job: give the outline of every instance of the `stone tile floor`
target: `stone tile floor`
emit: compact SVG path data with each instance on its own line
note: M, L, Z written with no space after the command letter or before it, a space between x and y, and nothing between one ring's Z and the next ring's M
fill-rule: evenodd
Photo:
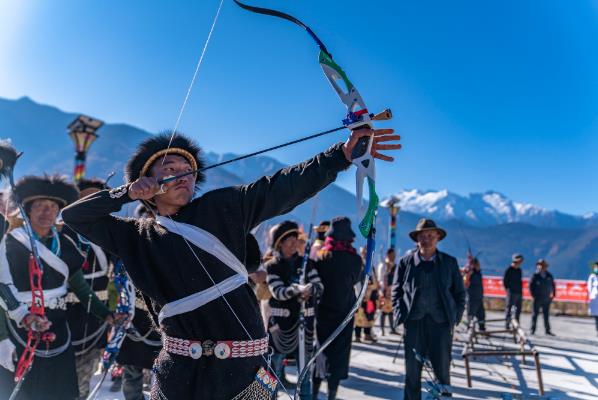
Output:
M465 337L465 326L460 326L456 332L453 350L454 362L451 372L454 399L598 399L598 340L593 319L562 316L552 316L551 320L556 337L539 334L528 337L540 352L545 392L544 396L539 395L537 378L532 359L528 357L525 363L518 357L492 357L476 360L471 363L473 384L472 388L467 387L464 363L461 354ZM338 400L358 400L401 399L404 382L403 347L399 348L398 356L393 364L393 359L400 341L400 336L389 335L379 338L378 343L355 343L352 350L350 378L342 383L338 396ZM489 348L512 345L512 338L496 336L488 340L480 339L479 346ZM108 392L110 382L105 382L98 398L104 400L121 400L122 395ZM527 329L530 325L530 315L523 314L522 326ZM291 382L296 379L293 367L288 367L288 378ZM500 313L489 313L488 318L500 318ZM326 399L324 383L319 399ZM278 399L288 399L287 395L280 393ZM543 323L539 321L539 329L543 333Z

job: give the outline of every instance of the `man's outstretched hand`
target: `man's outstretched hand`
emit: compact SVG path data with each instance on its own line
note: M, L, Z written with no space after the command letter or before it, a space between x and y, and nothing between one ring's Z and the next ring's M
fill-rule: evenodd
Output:
M395 135L393 129L358 129L352 131L349 137L342 147L343 153L348 161L352 161L351 155L360 138L366 136L371 136L373 141L372 145L371 154L374 158L390 162L395 161L393 157L380 153L381 150L398 150L402 148L401 144L397 143L400 139L400 135Z
M130 185L128 191L129 196L131 200L148 200L152 198L161 191L160 185L155 177L148 177L144 176L139 178Z

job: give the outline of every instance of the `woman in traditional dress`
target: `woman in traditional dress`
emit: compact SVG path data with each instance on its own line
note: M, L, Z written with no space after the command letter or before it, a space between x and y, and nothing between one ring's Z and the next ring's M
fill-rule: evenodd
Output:
M84 259L73 243L57 230L55 223L60 209L77 199L78 192L75 186L56 176L26 176L16 183L13 200L21 202L30 221L43 269L41 284L43 292L45 317L41 318L28 312L32 299L29 269L31 250L27 227L21 226L11 230L3 239L0 245L0 304L11 318L0 323L8 328L0 334L0 341L9 338L16 355L21 356L26 346L29 329L46 331L56 336L53 341L41 341L35 353L31 370L26 374L17 399L54 399L59 400L78 399L79 393L75 365L75 356L71 341L71 332L67 321L66 302L68 286L83 304L89 305L90 311L99 318L109 323L113 322L113 317L107 308L95 295L85 281L81 268ZM0 398L6 399L10 396L14 386L13 365L9 364L0 369Z
M346 317L356 300L354 285L359 282L362 266L362 261L352 244L356 235L351 228L351 221L345 217L336 217L331 222L331 228L327 231L325 243L321 253L321 257L317 262L316 267L324 286L324 293L318 305L316 315L316 327L318 342L323 344ZM316 399L323 378L327 380L329 400L336 399L339 384L341 380L348 378L351 345L352 341L353 323L349 323L344 329L323 352L323 357L318 361L314 375L313 392Z

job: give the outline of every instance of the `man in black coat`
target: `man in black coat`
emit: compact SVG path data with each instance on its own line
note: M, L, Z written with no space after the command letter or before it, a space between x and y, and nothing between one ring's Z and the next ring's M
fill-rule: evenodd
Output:
M441 384L450 386L450 365L453 327L460 322L465 306L465 290L457 262L455 258L437 250L437 243L446 236L446 232L429 219L420 219L415 230L408 235L417 243L417 249L401 259L393 281L392 300L396 325L405 324L405 360L406 366L405 399L421 399L421 381L422 365L416 358L415 351L430 360L435 374Z
M537 270L531 278L529 286L530 292L533 298L533 308L531 333L535 335L537 319L540 311L542 310L544 321L545 331L547 335L555 336L550 330L549 315L549 311L552 300L556 295L556 287L553 275L547 271L548 263L543 259L539 259L536 264Z
M485 331L485 315L483 285L483 280L479 258L473 258L471 268L473 269L469 272L469 276L467 288L468 298L468 319L470 320L476 316L480 331Z
M522 275L521 266L524 259L521 254L515 253L512 257L512 261L510 265L506 270L503 279L503 285L507 293L506 302L505 318L506 322L506 329L510 329L510 323L513 312L514 314L514 319L519 322L522 306Z

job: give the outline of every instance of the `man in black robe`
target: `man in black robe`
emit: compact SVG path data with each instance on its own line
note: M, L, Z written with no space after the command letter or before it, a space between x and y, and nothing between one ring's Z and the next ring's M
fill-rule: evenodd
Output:
M90 379L97 368L107 341L107 323L100 320L91 313L90 302L80 302L76 295L71 291L67 296L67 317L72 336L72 344L75 352L76 366L80 399L86 399L90 390ZM111 268L111 258L101 248L65 226L62 231L77 249L83 258L81 270L86 281L103 304L108 306L108 293L107 289L109 281L108 273ZM106 182L99 179L89 179L83 178L76 183L79 190L79 199L107 188Z
M2 317L0 323L6 325L8 337L16 348L16 355L22 355L27 339L27 328L33 329L32 322L36 322L38 331L49 331L57 336L53 342L41 342L36 351L31 371L27 373L17 399L51 399L61 400L78 398L78 391L74 352L71 343L71 332L68 326L66 308L67 286L74 292L81 302L90 303L90 312L110 324L114 318L104 304L98 300L86 283L80 268L84 260L70 239L56 229L55 222L60 209L77 199L78 192L75 186L56 176L46 177L27 176L17 182L15 192L30 220L43 268L42 282L45 310L45 318L28 313L32 299L28 264L31 252L29 238L24 227L15 227L3 238L0 248L0 304L10 318L6 321L4 312L0 313ZM9 397L14 386L12 366L7 369L0 367L0 398L4 399Z
M454 327L459 323L464 312L466 295L462 277L456 259L449 255L437 250L437 243L447 235L445 231L437 227L433 220L421 219L418 223L416 229L409 234L410 238L417 243L417 249L400 259L393 282L392 297L396 325L404 323L405 329L404 339L406 374L404 391L406 400L421 399L421 384L422 364L416 353L430 360L435 375L441 385L450 385L450 366L453 332Z
M157 135L142 143L129 162L126 171L127 185L108 191L102 191L83 199L64 210L63 219L76 231L120 257L136 287L151 299L150 311L162 330L164 346L154 366L156 382L152 389L152 398L191 398L214 399L248 398L253 393L265 390L261 398L268 398L274 385L265 370L268 338L261 320L257 301L247 281L247 272L240 260L245 260L246 235L262 221L288 212L334 181L338 173L349 167L352 152L360 137L371 136L373 141L372 154L385 159L377 151L398 149L400 145L379 143L399 139L389 130L376 130L361 129L353 132L345 144L340 143L304 163L283 169L270 177L264 177L249 185L219 189L195 198L196 186L205 179L201 172L181 177L163 185L158 184L159 179L193 171L203 166L198 147L184 136ZM146 221L127 220L109 215L132 200L142 200L151 206L156 216Z

